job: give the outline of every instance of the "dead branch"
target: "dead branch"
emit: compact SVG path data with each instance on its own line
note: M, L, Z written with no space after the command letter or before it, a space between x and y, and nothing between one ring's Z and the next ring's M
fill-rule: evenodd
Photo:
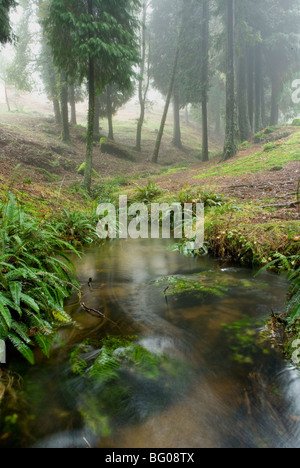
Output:
M87 307L84 303L80 303L81 306L86 312L95 317L95 316L98 317L103 318L109 321L114 325L120 329L119 325L115 322L106 316L105 314L98 310L91 308Z
M84 303L80 303L81 306L85 311L94 316L105 318L106 318L105 314L95 309L87 307Z

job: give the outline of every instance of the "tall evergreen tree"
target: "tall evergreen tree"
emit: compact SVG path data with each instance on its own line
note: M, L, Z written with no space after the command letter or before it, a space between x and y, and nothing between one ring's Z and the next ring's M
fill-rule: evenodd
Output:
M247 25L252 28L252 33L255 40L249 43L248 68L254 81L252 86L249 81L249 112L251 120L252 107L254 107L255 120L254 129L258 132L265 124L265 108L270 106L269 124L274 125L278 124L281 94L287 81L298 68L300 44L299 35L300 13L300 0L279 0L275 2L271 0L243 0L247 9ZM265 89L266 85L270 90L271 100L266 107ZM253 91L253 102L250 94Z
M52 0L49 15L45 24L52 49L55 62L59 68L65 70L68 79L81 82L85 79L88 84L88 115L86 161L85 170L84 185L88 191L91 185L95 110L95 98L97 91L100 95L107 85L115 81L129 84L132 73L132 66L138 62L138 52L136 36L137 21L136 16L137 0L70 0L66 3L62 0Z
M99 122L100 118L106 118L108 122L108 138L114 141L113 117L122 106L125 105L128 100L133 97L135 88L133 82L128 86L124 89L120 84L114 83L107 85L103 93L97 96L96 103L97 111L95 115L94 137L98 139L100 138L100 127Z
M31 20L34 15L34 9L31 0L20 0L18 5L22 7L22 11L20 15L20 19L16 27L16 34L15 55L13 59L6 68L5 74L7 83L12 85L19 90L30 92L33 88L32 72L33 56L31 47L33 40L33 34L31 30Z
M16 1L14 0L1 0L0 5L0 44L4 44L8 42L12 42L13 41L15 37L12 31L10 22L9 15L11 8L12 8L16 6Z
M179 115L180 107L186 104L183 99L183 82L180 75L182 52L181 54L182 45L184 14L184 4L183 0L154 0L152 3L153 10L150 24L151 36L151 66L150 70L153 81L154 87L160 91L163 96L166 96L166 103L165 110L168 109L172 98L173 100L174 128L173 135L173 145L179 148L182 148L180 129L180 117ZM164 111L162 122L164 121L165 112ZM176 64L176 69L174 66L174 60ZM170 85L172 87L170 96Z

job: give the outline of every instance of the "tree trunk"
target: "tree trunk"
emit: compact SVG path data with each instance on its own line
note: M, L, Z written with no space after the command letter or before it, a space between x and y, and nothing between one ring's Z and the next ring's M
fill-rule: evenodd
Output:
M190 124L189 117L189 110L188 103L185 107L185 124L188 125Z
M100 97L98 94L95 98L95 103L94 122L94 138L100 139L100 112L101 106L100 101Z
M251 130L252 133L254 129L254 51L253 47L249 47L247 57L247 90L248 104L249 122Z
M225 140L223 160L227 160L237 154L238 148L236 141L236 123L235 100L235 76L234 61L235 51L234 53L235 45L234 37L235 35L235 0L226 0L227 45L226 64L226 125Z
M11 108L10 107L8 95L6 82L4 80L4 82L5 98L8 111L9 112L11 112Z
M173 103L174 119L173 134L173 138L172 143L176 148L181 149L182 149L181 135L180 118L180 104L178 95L175 92L173 95Z
M108 133L108 137L110 140L114 140L113 123L113 113L112 109L111 92L111 88L109 85L106 87L107 107L107 114L109 131Z
M136 142L136 150L140 152L141 150L142 130L145 118L145 109L146 99L149 87L150 81L149 67L148 66L147 80L146 85L144 90L143 85L145 76L146 60L146 24L147 12L148 0L144 0L143 6L142 23L141 49L141 59L140 74L138 90L138 94L140 106L140 115L138 121L137 127Z
M261 110L262 110L261 102L262 98L262 55L261 44L257 44L255 51L255 132L259 132L263 127Z
M157 163L159 154L160 147L164 131L164 129L167 117L171 99L173 91L176 75L179 56L180 48L179 50L179 46L176 51L172 73L167 97L161 122L160 128L158 133L156 142L154 150L152 157L152 161L153 163Z
M203 57L202 62L202 94L201 98L202 104L202 161L204 162L209 160L208 135L208 113L207 109L208 103L208 96L209 74L209 23L210 19L209 4L209 0L203 0L203 9L202 32L202 53Z
M61 115L60 104L58 99L56 98L52 98L53 106L54 115L55 119L55 123L58 125L61 125L62 120Z
M88 192L90 191L92 178L93 153L94 133L95 107L95 74L94 59L90 57L89 60L89 67L88 90L89 95L88 102L88 117L87 138L86 155L86 159L84 179L84 186Z
M70 140L69 122L68 111L68 88L66 80L66 74L63 70L61 73L60 92L61 109L62 119L62 138L63 142L69 142Z
M279 115L279 100L281 89L281 85L280 80L277 74L274 74L271 79L272 86L271 107L271 111L270 126L274 126L278 125Z
M95 110L95 67L94 58L90 56L89 59L88 91L88 116L87 137L85 169L84 178L84 182L83 184L87 191L90 192L92 179L93 154L94 132ZM93 0L88 0L88 12L92 17L93 13Z
M71 125L77 125L76 109L75 90L74 86L70 86L69 89L69 99L71 110L71 117L70 121Z
M248 99L247 93L245 91L247 88L247 79L246 58L244 54L244 50L242 50L240 56L238 60L238 69L237 74L238 84L237 88L238 114L238 118L240 137L241 141L243 142L248 140L251 134L251 129L249 120Z
M205 162L209 160L209 156L208 135L208 116L207 103L207 99L206 99L202 101L202 161Z
M145 104L144 102L140 102L140 114L137 126L136 145L135 149L137 150L135 151L141 152L142 140L142 130L144 122L145 116Z
M262 124L263 128L267 127L266 111L265 98L265 89L263 76L262 75L261 92L261 108Z
M59 85L58 81L57 74L55 71L54 66L49 65L50 70L49 77L49 83L51 95L51 99L52 99L55 122L58 126L62 124L62 117L60 105L59 94Z

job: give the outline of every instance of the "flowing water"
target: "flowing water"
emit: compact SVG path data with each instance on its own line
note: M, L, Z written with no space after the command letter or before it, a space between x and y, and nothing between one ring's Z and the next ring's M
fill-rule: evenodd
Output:
M24 374L26 418L27 434L21 421L17 422L14 441L3 441L14 446L57 447L163 448L258 447L300 447L300 383L298 371L282 359L270 340L264 341L260 336L269 313L283 311L287 287L285 279L266 272L257 276L250 270L237 267L206 257L199 259L184 256L168 248L168 242L161 240L153 241L131 240L108 243L104 246L88 248L76 265L82 288L82 301L86 307L102 312L107 319L85 312L74 294L66 306L76 325L60 330L60 340L53 350L50 361L37 355L37 365ZM101 341L108 334L117 335L134 335L136 344L150 352L134 365L135 361L121 345L115 349L114 356L123 356L120 365L105 382L99 377L91 377L95 361L100 357ZM77 349L81 350L80 358L85 364L83 372L73 372L69 354Z

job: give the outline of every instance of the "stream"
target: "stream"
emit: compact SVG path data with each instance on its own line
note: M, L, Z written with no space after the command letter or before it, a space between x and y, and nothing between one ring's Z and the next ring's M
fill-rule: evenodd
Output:
M0 440L0 446L56 448L81 447L116 448L300 448L300 386L299 371L283 360L271 341L261 338L265 322L272 312L283 312L287 288L286 279L266 271L255 277L253 271L207 257L200 258L186 257L170 248L170 240L130 240L110 242L101 247L86 247L81 260L75 259L79 280L82 286L82 301L88 308L100 311L106 318L93 315L82 308L77 295L73 295L65 306L76 326L62 328L49 360L37 351L37 365L23 368L19 362L10 364L11 369L21 373L23 377L25 408L24 420L17 420L14 440ZM113 352L101 353L101 339L111 335L117 338L135 337L115 345ZM99 372L100 363L107 373L105 379Z

